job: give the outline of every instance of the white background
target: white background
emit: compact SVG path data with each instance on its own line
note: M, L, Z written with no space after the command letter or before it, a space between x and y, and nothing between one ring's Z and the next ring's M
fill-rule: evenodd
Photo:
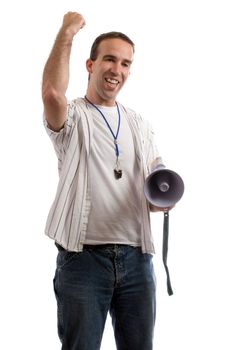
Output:
M49 0L45 2L24 0L9 0L0 6L0 46L1 127L0 142L1 179L0 184L1 218L0 289L0 317L1 347L5 350L17 349L32 350L57 350L60 346L56 331L56 305L52 287L56 254L53 242L44 235L45 220L54 196L58 179L56 156L42 125L42 105L40 93L42 71L65 12L74 11L82 13L86 20L86 26L76 37L72 53L70 84L67 97L74 98L85 94L87 78L85 63L91 45L96 36L105 31L118 30L127 33L136 44L135 60L129 80L119 96L119 100L140 113L153 124L159 149L168 167L176 171L183 177L185 184L185 195L170 214L170 235L168 261L174 293L172 297L167 296L165 273L161 260L163 218L161 213L152 215L152 224L157 250L154 260L157 277L157 317L155 343L155 350L232 349L233 302L232 213L233 179L232 160L232 129L230 123L232 116L233 70L232 66L233 58L232 39L233 29L231 0L148 0L143 1L109 0ZM108 350L115 349L111 325L108 318L102 348Z

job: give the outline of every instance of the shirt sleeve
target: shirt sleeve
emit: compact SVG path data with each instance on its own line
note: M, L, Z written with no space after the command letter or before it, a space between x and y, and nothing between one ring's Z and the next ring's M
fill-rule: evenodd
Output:
M146 162L148 170L148 173L151 173L159 164L163 164L162 157L160 156L158 148L155 139L155 134L153 129L151 125L148 121L145 122L144 131L144 140L145 146L144 144L146 157Z
M69 143L73 128L75 127L77 120L77 112L75 108L75 104L74 101L72 101L67 103L67 114L65 123L62 129L58 132L54 131L50 129L44 114L43 118L44 124L46 131L50 138L53 144L58 160L62 162L69 146Z

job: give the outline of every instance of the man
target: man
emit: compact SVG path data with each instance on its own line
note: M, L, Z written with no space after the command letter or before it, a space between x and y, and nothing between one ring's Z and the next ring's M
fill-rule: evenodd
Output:
M117 102L116 97L129 76L134 54L134 43L125 35L118 32L111 32L99 36L93 44L90 56L86 63L88 82L86 96L67 103L66 95L69 79L69 62L73 38L85 24L84 18L78 13L70 12L65 15L53 48L44 69L42 91L44 107L45 125L57 152L60 177L56 197L49 213L45 233L54 240L58 249L57 266L54 282L54 286L58 308L58 330L63 350L99 350L108 310L111 314L117 349L152 350L155 315L155 278L153 268L152 256L154 249L150 226L149 211L158 209L150 207L143 193L144 180L153 167L161 161L153 142L153 133L148 125L136 113Z

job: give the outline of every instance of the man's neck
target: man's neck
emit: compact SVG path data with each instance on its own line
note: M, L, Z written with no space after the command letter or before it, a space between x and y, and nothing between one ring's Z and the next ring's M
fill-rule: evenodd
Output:
M96 105L110 107L112 107L116 105L116 103L115 99L113 100L107 99L103 99L98 96L95 96L87 92L86 95L87 99L92 103Z

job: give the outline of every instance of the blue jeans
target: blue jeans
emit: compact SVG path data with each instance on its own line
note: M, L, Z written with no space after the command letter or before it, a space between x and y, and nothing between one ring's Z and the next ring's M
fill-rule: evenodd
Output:
M109 310L111 314L117 350L152 350L156 308L155 295L155 279L152 258L151 254L142 254L141 249L125 245L112 244L99 246L85 246L82 253L69 252L59 247L56 273L54 279L54 287L58 308L58 332L62 345L62 350L96 350L100 349L106 318Z

